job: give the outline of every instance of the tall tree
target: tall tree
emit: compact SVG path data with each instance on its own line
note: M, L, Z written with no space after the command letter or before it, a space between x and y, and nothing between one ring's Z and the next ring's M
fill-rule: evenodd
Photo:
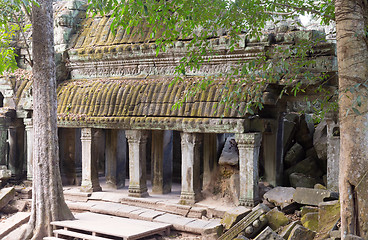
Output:
M340 131L340 167L339 186L341 206L341 221L342 239L346 239L346 235L353 234L368 239L368 146L368 79L368 45L367 31L368 3L364 0L336 0L335 6L337 33L337 47L340 99L339 105Z
M64 199L59 166L59 162L57 126L57 106L56 83L54 52L53 11L53 0L39 0L37 5L34 4L32 8L32 52L34 65L33 66L33 105L34 140L33 161L33 197L31 215L28 228L24 235L24 239L32 239L39 240L46 236L51 236L52 232L51 221L70 219L74 218L71 212L65 203Z

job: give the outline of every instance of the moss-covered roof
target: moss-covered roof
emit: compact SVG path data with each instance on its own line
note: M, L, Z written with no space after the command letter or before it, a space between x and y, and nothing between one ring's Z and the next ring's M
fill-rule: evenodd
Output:
M219 85L222 82L217 82L186 101L180 108L173 110L173 105L179 101L179 100L188 89L187 84L181 83L170 85L171 80L138 80L116 79L96 79L94 80L71 80L64 83L60 84L57 91L58 95L58 109L57 109L59 120L80 121L86 121L98 118L111 118L110 121L121 121L117 118L136 117L152 118L160 117L183 118L240 118L245 117L235 110L227 110L223 104L219 104L221 91ZM244 111L245 101L240 106L240 112Z

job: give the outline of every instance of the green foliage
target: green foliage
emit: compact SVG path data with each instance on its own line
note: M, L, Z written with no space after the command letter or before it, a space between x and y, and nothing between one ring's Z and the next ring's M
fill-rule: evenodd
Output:
M94 14L109 15L114 19L110 29L114 31L117 26L122 26L129 34L134 27L142 30L133 32L144 35L142 26L148 27L152 33L147 41L155 41L157 55L179 40L185 42L187 51L176 69L176 81L181 81L189 72L199 69L205 61L210 61L210 56L214 54L210 39L223 35L227 35L228 47L229 51L236 49L241 39L240 35L245 35L247 39L261 39L265 25L269 22L276 22L280 20L293 19L297 16L307 13L321 18L323 23L327 24L334 19L334 2L330 0L321 1L307 0L292 0L288 1L280 0L267 1L261 0L126 0L122 2L115 0L89 0L89 8ZM182 103L213 82L214 78L224 78L228 80L227 84L218 87L223 89L222 101L229 109L234 108L238 109L240 100L247 100L246 112L253 114L255 109L262 109L264 101L262 93L268 84L277 83L285 86L281 94L295 95L319 77L308 71L308 66L313 65L313 48L321 39L310 40L302 40L292 46L275 46L264 54L260 54L257 59L239 61L238 65L230 71L219 76L204 76L203 81L194 83L192 87L173 108L181 107ZM231 91L226 90L231 86Z
M37 5L37 2L30 0L0 0L0 65L0 75L7 71L12 71L17 68L15 57L17 56L15 52L15 44L18 40L18 42L23 41L26 46L27 50L29 50L29 47L25 38L24 33L26 31L30 28L31 10L32 3ZM28 25L27 22L27 16L28 18ZM31 62L30 58L29 60L30 64Z

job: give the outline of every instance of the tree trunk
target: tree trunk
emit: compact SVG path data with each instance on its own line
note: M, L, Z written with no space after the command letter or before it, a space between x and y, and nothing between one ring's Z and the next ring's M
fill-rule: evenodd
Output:
M339 104L340 124L340 174L339 178L340 184L339 188L341 205L341 223L342 239L346 239L346 235L351 234L360 236L368 240L368 127L368 102L367 98L368 74L368 62L367 31L367 10L368 8L366 0L336 0L335 6L337 33L337 48L339 79L340 100Z
M65 203L63 193L59 167L58 141L57 128L57 108L56 85L54 53L53 13L52 0L38 0L39 7L33 6L32 12L33 18L32 24L33 30L32 40L34 65L33 68L33 102L34 106L33 117L34 126L33 179L33 197L31 215L28 228L24 239L41 239L45 236L50 236L52 232L51 221L69 219L73 219L73 215Z

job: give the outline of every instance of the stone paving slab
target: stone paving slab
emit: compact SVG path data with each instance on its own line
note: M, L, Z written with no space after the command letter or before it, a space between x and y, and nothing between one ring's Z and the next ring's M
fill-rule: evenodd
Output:
M0 189L0 209L1 209L5 206L13 199L15 195L15 191L14 187L8 187L10 188L6 188Z
M159 216L166 214L165 212L152 210L147 210L149 211L146 211L140 214L139 215L137 219L140 219L148 221L153 221L153 219Z
M186 231L185 226L187 224L196 220L198 219L193 218L188 218L174 214L166 213L166 214L159 216L153 219L153 222L172 223L173 229L180 231ZM199 232L194 232L197 233Z
M0 222L0 239L2 239L11 232L20 226L28 221L30 216L30 212L19 212L4 221Z
M159 234L164 232L169 233L171 224L160 223L156 222L151 222L139 220L110 216L101 214L93 213L86 212L86 213L75 214L75 220L71 220L63 221L52 222L51 224L59 227L76 229L83 230L88 232L105 234L111 236L119 237L123 238L127 240L132 239L137 239L155 234Z

